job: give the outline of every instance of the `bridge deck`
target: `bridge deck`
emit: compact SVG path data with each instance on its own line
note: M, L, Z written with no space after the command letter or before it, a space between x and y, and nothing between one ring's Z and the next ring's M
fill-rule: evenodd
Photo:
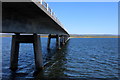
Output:
M28 33L33 34L33 33L42 34L54 34L69 35L67 31L63 28L63 25L59 22L60 21L53 16L55 15L51 15L52 13L50 8L44 8L46 7L39 2L34 2L34 0L30 2L2 2L2 32L5 33L25 33L30 34ZM48 9L50 10L47 10Z
M48 6L46 6L42 5L41 2L35 2L35 0L30 1L32 2L3 2L2 5L2 32L5 33L16 33L16 35L13 35L12 38L11 56L10 61L10 69L13 70L17 70L18 66L19 44L22 43L33 43L34 48L35 64L35 69L38 70L42 70L44 66L43 64L42 51L40 38L41 37L36 34L50 34L50 35L48 38L48 49L50 46L50 39L54 37L56 37L57 50L58 49L60 49L60 39L64 45L67 42L69 35L67 31L63 28L63 26L56 17L55 18L51 10L46 3L43 3ZM29 33L34 35L20 35L20 33L29 34ZM53 35L52 37L51 35L52 33ZM46 7L48 8L45 8Z

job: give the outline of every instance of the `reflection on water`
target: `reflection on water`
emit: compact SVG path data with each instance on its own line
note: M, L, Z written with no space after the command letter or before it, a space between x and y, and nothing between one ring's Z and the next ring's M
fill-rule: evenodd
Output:
M118 70L120 70L120 69L118 66L118 59L119 61L118 54L118 39L112 38L106 39L108 38L74 38L70 39L68 43L67 44L63 46L61 50L56 50L55 40L53 39L50 48L51 46L51 50L48 51L47 48L47 38L42 38L42 44L43 58L45 66L44 70L40 72L34 72L34 65L35 67L34 60L33 48L32 44L22 44L20 45L19 62L19 67L17 71L15 72L10 71L9 66L11 42L11 38L4 38L6 37L3 38L2 47L3 45L2 50L3 63L2 67L3 71L3 78L15 79L22 78L32 78L36 79L41 78L63 78L67 77L76 78L118 78Z

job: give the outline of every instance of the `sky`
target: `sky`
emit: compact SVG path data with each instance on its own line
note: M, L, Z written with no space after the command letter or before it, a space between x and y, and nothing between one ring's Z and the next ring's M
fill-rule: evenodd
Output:
M118 34L118 3L116 2L48 2L48 3L50 7L55 13L57 17L64 26L65 30L66 28L67 30L70 34Z
M120 0L46 0L44 1L51 2L119 2Z

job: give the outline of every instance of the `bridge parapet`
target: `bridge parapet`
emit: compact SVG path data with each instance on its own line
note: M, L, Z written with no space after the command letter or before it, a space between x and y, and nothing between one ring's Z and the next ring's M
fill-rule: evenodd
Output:
M61 26L62 24L62 28L63 27L62 23L61 23L55 14L55 12L53 12L53 11L49 6L47 2L44 1L46 0L31 0L39 3L43 6L43 8L56 20Z
M54 20L65 30L67 31L64 27L62 23L60 21L55 14L55 12L53 12L53 11L49 6L47 2L44 1L46 0L33 0L31 1L36 2L42 5L44 9L45 9Z

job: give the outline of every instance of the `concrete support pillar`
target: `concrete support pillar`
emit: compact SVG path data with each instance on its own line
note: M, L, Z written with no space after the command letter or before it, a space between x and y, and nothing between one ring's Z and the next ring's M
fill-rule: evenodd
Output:
M34 49L35 63L35 69L37 70L41 70L43 67L42 52L41 45L40 36L36 35L38 34L30 35L23 35L15 34L17 35L13 35L12 38L12 43L11 52L10 65L10 69L13 70L17 70L18 66L18 62L19 50L19 44L22 43L33 43Z
M66 37L64 35L64 43L66 43Z
M19 50L19 42L18 44L17 39L18 33L17 35L13 35L12 37L12 41L11 52L10 65L10 69L13 70L17 70L18 66L18 62Z
M64 45L65 43L66 39L65 41L65 35L64 38Z
M62 45L63 39L63 38L64 37L60 36L60 44L62 47L63 43Z
M62 37L60 35L60 43L62 43Z
M60 37L61 41L60 40L61 45L64 45L64 36L62 36Z
M65 44L65 40L63 35L63 39L62 44L64 45Z
M52 38L55 38L56 40L56 45L57 49L61 49L61 46L60 48L61 44L63 44L61 45L65 44L64 36L62 35L58 35L52 34L54 35L50 34L48 37L48 40L47 49L50 49L50 43Z
M56 37L56 45L57 49L61 49L60 46L60 38L58 34Z
M51 34L49 34L48 39L47 49L50 49L50 45L51 39Z
M33 41L34 50L35 62L35 66L36 70L42 70L43 68L43 61L42 54L41 41L40 36L39 36L36 34L34 34L34 43Z

